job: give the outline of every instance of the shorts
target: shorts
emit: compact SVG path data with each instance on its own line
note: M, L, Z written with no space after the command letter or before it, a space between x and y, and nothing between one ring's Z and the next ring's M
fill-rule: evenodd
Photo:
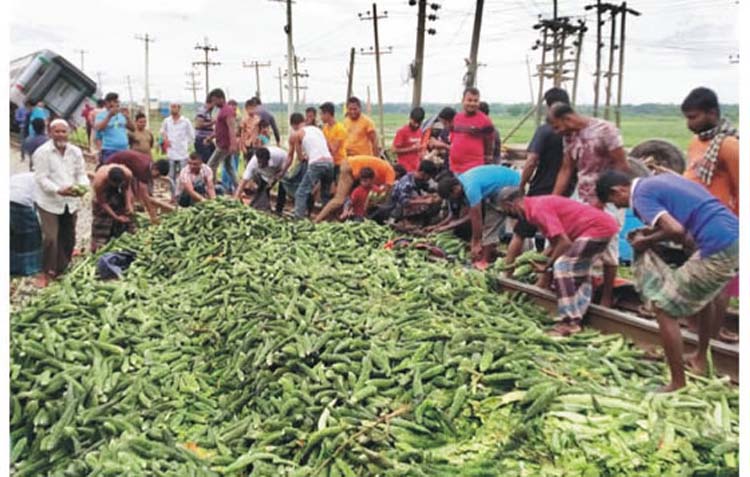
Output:
M672 269L650 250L636 256L633 267L636 287L644 300L652 302L655 306L673 317L690 316L700 311L726 288L727 284L737 276L739 253L739 240L724 249L702 259L697 251L680 268Z

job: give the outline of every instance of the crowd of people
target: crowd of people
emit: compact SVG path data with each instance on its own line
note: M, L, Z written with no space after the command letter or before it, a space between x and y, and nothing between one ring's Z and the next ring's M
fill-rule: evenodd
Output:
M274 117L256 97L246 101L243 115L221 89L212 90L193 121L181 115L181 106L175 102L161 125L158 141L147 127L147 119L141 112L132 120L114 92L86 112L87 131L99 162L95 172L87 174L81 149L69 143L69 123L37 116L27 122L24 156L29 156L31 173L11 177L12 273L28 274L38 262L41 286L65 271L74 248L76 215L81 205L81 186L92 187L92 247L94 251L122 233L134 231L134 204L140 203L154 223L165 213L225 194L265 211L282 214L290 201L296 219L329 220L372 220L415 235L451 231L469 242L473 266L483 270L500 257L499 241L511 238L503 259L508 273L524 248L538 247L547 258L535 265L538 286L553 289L558 297L558 323L549 333L566 336L577 333L594 295L593 271L600 263L602 272L600 305L611 306L618 267L618 239L627 207L645 224L630 235L638 288L656 313L672 375L667 391L685 386L679 318L696 316L700 340L698 352L687 361L698 372L705 370L708 340L719 332L730 296L738 296L738 133L722 115L716 93L706 88L696 88L685 98L681 109L694 136L687 151L689 163L684 176L663 170L646 177L636 177L630 169L620 130L611 122L577 113L563 88L552 88L546 92L547 121L536 129L521 171L502 163L500 134L476 88L464 90L460 112L448 107L429 119L421 107L413 108L405 125L396 132L392 145L395 161L388 160L374 125L357 97L347 99L343 121L338 120L333 102L290 115L288 142L285 149ZM667 266L655 251L666 241L682 245L686 260L678 267Z

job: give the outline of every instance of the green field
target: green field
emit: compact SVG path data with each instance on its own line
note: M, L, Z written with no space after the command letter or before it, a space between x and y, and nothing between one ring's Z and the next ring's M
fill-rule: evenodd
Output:
M646 115L623 115L621 130L625 146L630 148L648 139L658 138L667 140L672 142L685 151L692 135L686 126L684 118L680 115ZM517 147L524 147L532 138L535 127L535 118L531 117L507 140L508 133L516 127L523 116L501 115L492 115L493 122L500 130L503 143ZM408 115L397 113L385 113L384 120L385 143L389 148L397 129L408 122ZM277 121L284 137L288 130L285 114L275 112ZM156 114L152 114L150 126L157 138L162 118ZM74 141L84 143L85 134L82 128L75 135ZM183 112L186 116L192 118L194 114L190 108L186 106ZM378 124L378 115L374 111L371 118ZM428 116L436 112L428 111ZM730 118L736 124L736 118Z

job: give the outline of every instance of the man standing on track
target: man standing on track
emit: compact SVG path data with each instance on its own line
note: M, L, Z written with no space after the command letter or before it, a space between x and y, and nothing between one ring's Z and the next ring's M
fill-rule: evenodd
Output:
M404 167L407 172L413 173L418 169L420 160L422 132L420 127L425 115L424 110L420 107L416 107L411 111L408 124L399 129L396 134L393 141L393 149L397 156L397 162Z
M378 145L376 130L374 122L367 116L362 114L361 105L361 101L356 97L352 97L347 100L347 114L343 122L348 134L346 144L346 150L347 156L380 156L380 151Z
M635 213L648 227L636 231L630 239L635 254L634 272L641 296L654 307L671 375L671 382L662 390L672 391L685 386L682 336L678 319L700 313L698 350L687 360L697 373L704 373L707 368L707 351L710 339L718 330L719 318L716 313L717 300L727 285L737 274L739 263L739 221L735 215L703 186L676 174L666 174L636 179L617 171L609 171L600 176L596 185L596 192L601 203L611 202L620 208L632 207ZM649 250L663 241L680 242L687 251L696 250L684 264L674 270Z
M614 218L600 209L563 197L552 195L544 195L532 197L524 197L520 188L507 188L501 191L500 208L509 215L540 229L551 244L547 261L536 266L538 272L543 274L539 279L545 283L553 279L558 300L558 308L557 325L552 329L552 334L566 336L581 331L581 323L591 301L593 291L591 277L592 267L597 256L605 252L610 241L618 232L619 226Z
M232 162L232 156L238 152L239 145L236 133L236 109L228 104L223 90L219 89L215 89L209 93L209 97L214 107L219 109L215 124L215 131L216 149L208 161L208 165L211 169L213 178L217 178L217 171L220 164L222 164L229 177L234 188L237 184L237 175Z
M601 208L613 215L621 226L624 221L624 212L599 202L596 193L596 182L600 174L609 169L628 172L629 168L620 132L614 124L597 118L587 117L577 114L569 104L555 103L550 107L548 115L549 121L556 133L563 136L564 156L552 194L563 195L570 186L574 171L577 171L577 192L573 198L587 204ZM619 241L616 236L611 242L606 253L601 256L604 267L602 292L600 304L607 307L611 306L613 289L619 263Z
M300 218L308 217L308 202L316 184L320 183L320 189L321 199L324 205L328 202L331 184L333 180L333 159L324 135L320 129L314 126L305 126L303 114L293 113L290 118L290 123L292 130L289 140L289 150L286 162L277 176L277 180L282 178L289 168L296 153L299 160L307 161L307 168L300 184L297 188L295 195L295 217Z
M716 93L707 88L700 87L692 90L682 103L682 111L687 121L687 126L695 135L688 146L687 154L689 163L685 173L685 177L706 187L714 196L739 217L739 143L738 132L727 119L721 117L719 102ZM723 324L730 299L739 296L739 276L736 276L729 284L717 301L717 315ZM720 326L718 332L722 340L738 342L738 336Z
M188 119L181 115L181 105L173 102L170 106L170 116L164 119L160 131L163 139L168 158L170 162L170 172L169 177L175 182L180 171L187 163L189 146L195 139L195 132L192 125Z
M52 279L63 273L70 262L75 245L75 231L77 212L80 205L80 194L74 190L75 185L88 186L89 182L86 173L83 155L79 147L68 143L69 126L65 120L59 119L52 121L50 128L52 140L39 147L34 154L36 191L35 200L41 221L43 240L43 266L40 284L43 288Z
M462 102L463 111L456 114L453 120L449 162L451 171L457 175L468 171L472 168L492 163L494 144L495 129L489 118L479 110L480 94L478 88L470 87L464 91Z

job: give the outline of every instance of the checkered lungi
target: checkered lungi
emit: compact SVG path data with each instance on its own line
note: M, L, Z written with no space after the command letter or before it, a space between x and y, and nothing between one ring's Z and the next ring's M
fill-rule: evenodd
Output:
M95 199L92 204L92 226L91 247L92 251L96 251L110 241L111 239L116 238L126 232L133 233L135 229L133 220L124 224L113 219ZM111 193L106 198L107 202L115 213L119 215L125 214L125 202L124 193L119 194Z
M607 250L611 238L588 238L582 237L575 240L566 252L555 261L553 269L553 279L556 287L558 299L558 318L565 322L576 322L581 320L585 314L591 302L593 290L591 276L591 270L595 259Z
M739 260L739 240L721 251L704 258L701 257L699 252L694 253L682 266L672 269L651 250L635 256L632 267L637 289L644 301L649 302L659 309L674 317L683 317L693 315L701 310L724 290L727 285L738 274Z
M35 208L11 202L10 207L10 274L16 276L28 276L39 272L42 268L43 251L42 244L42 235L38 217Z

